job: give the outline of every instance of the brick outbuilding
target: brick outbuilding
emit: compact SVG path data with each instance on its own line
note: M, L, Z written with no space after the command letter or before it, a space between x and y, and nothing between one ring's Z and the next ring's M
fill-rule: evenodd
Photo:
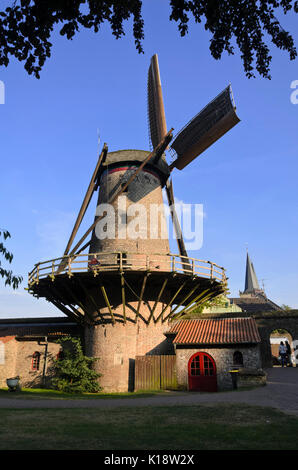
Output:
M244 318L226 318L182 320L174 324L167 333L167 337L173 341L176 357L176 369L178 388L196 391L220 391L233 389L233 375L230 370L240 370L238 375L243 381L245 376L254 377L259 381L259 376L263 377L263 372L261 371L260 338L255 320L249 317Z
M61 348L57 341L61 336L66 335L81 336L82 332L80 328L76 323L72 322L66 317L51 317L49 318L40 318L6 319L0 320L0 387L7 387L6 379L17 376L20 376L20 383L22 387L34 387L49 386L51 378L51 370L52 360L56 358Z

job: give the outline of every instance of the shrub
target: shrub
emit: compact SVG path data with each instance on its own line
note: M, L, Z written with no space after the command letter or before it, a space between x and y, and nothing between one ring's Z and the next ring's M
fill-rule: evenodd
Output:
M96 373L92 368L93 363L98 359L85 356L81 345L80 339L69 336L66 336L56 342L62 345L62 352L54 362L54 377L52 380L53 387L60 391L68 393L85 393L83 392L95 393L100 391L100 387L97 380L100 376L100 374Z

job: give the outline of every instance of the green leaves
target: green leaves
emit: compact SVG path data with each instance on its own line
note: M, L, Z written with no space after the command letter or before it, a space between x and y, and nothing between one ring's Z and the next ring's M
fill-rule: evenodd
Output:
M272 59L268 45L264 41L264 36L268 35L274 45L289 53L290 60L294 60L298 56L292 36L284 30L275 16L275 12L281 11L285 14L293 9L297 14L298 10L298 2L291 0L261 0L257 1L237 0L193 0L187 1L171 0L172 13L169 19L177 22L181 37L188 33L188 24L191 14L196 23L200 23L205 19L205 29L211 33L210 48L211 55L217 60L221 59L224 50L229 54L234 54L234 42L238 46L246 75L250 78L255 76L254 69L263 77L270 79L270 64Z
M6 238L11 238L11 237L10 233L6 230L0 229L0 236L3 236L4 240L8 239Z
M46 59L50 57L52 44L49 39L55 27L61 27L60 34L71 40L79 31L81 27L99 32L101 24L108 22L114 35L117 40L125 35L123 22L133 17L133 35L137 51L143 54L144 24L141 11L143 0L20 0L20 5L16 0L11 6L0 12L0 65L8 66L10 55L25 62L24 66L28 73L38 78ZM234 55L234 44L239 48L245 72L248 78L254 77L254 69L264 78L270 78L270 67L271 59L270 50L264 39L266 34L273 44L280 49L287 51L291 61L297 57L297 51L292 36L284 30L275 16L275 12L287 14L291 9L298 14L298 0L260 0L256 1L238 0L169 0L171 9L169 20L177 23L180 35L185 36L189 29L189 21L192 17L196 23L204 23L205 30L211 32L210 49L211 55L218 61L224 52Z
M142 0L58 0L47 1L43 0L21 0L18 6L15 1L12 6L0 13L0 65L8 66L10 56L14 56L20 61L25 61L24 66L28 73L38 78L46 59L50 57L52 44L49 40L55 27L61 25L60 34L71 40L79 30L80 26L98 32L101 24L108 21L111 25L112 33L117 39L124 35L123 22L133 16L133 31L136 47L139 52L143 52L141 42L144 37L143 30L143 21L141 17Z
M61 391L69 393L81 393L85 392L94 393L99 392L100 388L97 379L101 376L92 369L93 363L98 359L88 357L83 354L81 343L79 339L71 336L66 336L60 340L56 341L62 345L62 355L55 361L54 370L55 376L52 381L54 387Z
M5 285L9 285L13 287L13 289L17 289L19 285L22 281L23 280L22 276L15 276L11 270L4 269L1 265L1 260L0 262L0 275L4 280L5 278ZM13 254L7 250L3 243L1 241L0 244L0 253L8 263L11 263L13 259ZM5 240L11 237L10 233L6 230L0 229L0 237L3 237L4 239Z

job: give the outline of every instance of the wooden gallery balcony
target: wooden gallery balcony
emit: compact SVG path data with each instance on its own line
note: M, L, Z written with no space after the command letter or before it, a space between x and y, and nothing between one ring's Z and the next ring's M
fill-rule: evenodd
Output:
M150 315L144 320L147 322L179 317L195 308L198 304L211 299L224 292L227 287L227 280L224 268L212 262L173 254L165 255L149 255L137 253L111 252L103 252L91 254L80 254L63 257L37 263L28 276L28 290L33 296L45 298L70 317L80 322L94 323L94 318L87 314L87 304L90 310L90 298L98 312L104 305L108 312L108 316L99 314L98 321L102 323L120 321L125 323L128 319L125 312L125 305L130 302L137 302L138 306L133 320L130 316L130 321L136 321L141 303L150 303ZM156 305L161 302L165 304L163 311L154 316ZM115 306L123 304L123 315L115 314Z

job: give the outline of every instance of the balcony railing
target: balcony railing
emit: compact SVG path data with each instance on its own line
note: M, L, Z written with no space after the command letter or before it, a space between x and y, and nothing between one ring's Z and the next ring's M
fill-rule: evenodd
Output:
M66 274L70 277L77 273L90 272L96 277L99 273L117 271L121 272L128 271L170 272L183 274L212 279L222 283L226 283L225 269L212 262L188 257L184 257L176 254L162 255L149 255L137 253L109 252L105 253L83 254L62 257L37 263L32 271L28 274L28 283L30 287L37 283L42 279L47 278L54 280L56 276Z

